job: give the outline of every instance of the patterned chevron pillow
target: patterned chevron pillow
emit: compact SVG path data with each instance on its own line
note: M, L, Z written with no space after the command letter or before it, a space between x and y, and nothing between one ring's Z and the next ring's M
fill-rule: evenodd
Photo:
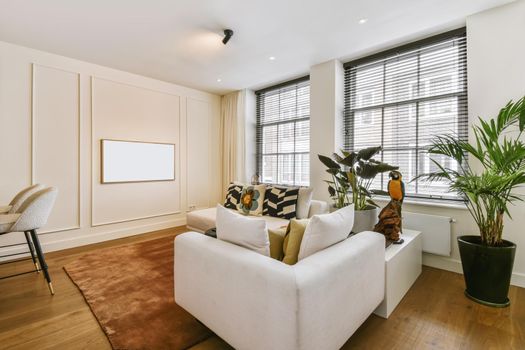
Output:
M243 185L241 184L230 183L229 187L228 187L224 205L225 208L233 209L237 210L240 202L241 194L243 189Z
M296 213L299 188L292 188L269 186L266 190L263 208L263 215L267 215L280 218L291 219L296 217Z

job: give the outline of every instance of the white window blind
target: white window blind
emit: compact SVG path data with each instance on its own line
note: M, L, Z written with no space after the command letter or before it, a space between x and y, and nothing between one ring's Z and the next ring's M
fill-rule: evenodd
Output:
M257 149L257 169L263 183L304 186L309 186L309 165L310 109L310 92L309 77L304 77L299 79L261 90L256 92L256 103L257 123L256 127Z
M468 136L466 42L465 30L461 29L424 40L366 58L345 64L345 149L356 150L371 146L382 146L381 160L390 164L399 166L405 183L407 196L442 199L458 199L455 194L449 193L447 184L443 182L410 181L420 174L435 171L437 167L431 160L426 151L435 135L454 134L465 141ZM385 190L389 179L387 173L376 178L373 188ZM448 168L457 169L458 164L452 164L450 160L432 156L436 161Z

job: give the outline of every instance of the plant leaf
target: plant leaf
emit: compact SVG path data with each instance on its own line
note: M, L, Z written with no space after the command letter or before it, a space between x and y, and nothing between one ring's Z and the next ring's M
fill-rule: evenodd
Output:
M341 168L339 164L329 157L321 155L318 155L319 160L328 168L333 169L339 169Z
M338 163L340 163L351 168L353 168L356 162L357 158L357 153L353 152L349 153L347 153L349 154Z
M360 160L368 160L378 153L382 150L382 147L381 146L377 146L375 147L371 147L360 150L357 154L357 159Z

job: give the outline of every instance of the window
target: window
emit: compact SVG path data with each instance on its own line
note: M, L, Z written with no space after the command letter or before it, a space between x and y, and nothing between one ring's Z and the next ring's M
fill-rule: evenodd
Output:
M299 79L261 90L256 92L257 118L257 169L263 183L269 183L286 185L309 186L309 175L310 95L309 76Z
M415 197L445 199L458 199L456 195L448 192L448 185L444 182L410 181L420 174L436 170L436 166L426 151L435 136L453 133L460 139L467 140L468 134L466 50L466 36L463 28L365 58L345 64L345 149L350 150L358 150L366 147L382 145L383 149L380 155L381 160L390 164L399 166L405 183L407 197ZM389 179L387 173L375 178L374 188L385 190ZM458 165L445 158L433 157L435 161L447 167L457 169Z

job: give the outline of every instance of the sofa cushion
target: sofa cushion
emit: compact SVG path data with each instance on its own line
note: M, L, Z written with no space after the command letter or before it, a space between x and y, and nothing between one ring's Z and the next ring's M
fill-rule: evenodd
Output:
M313 188L309 187L301 187L299 189L296 214L297 219L305 219L309 217L309 212L313 194Z
M187 213L187 227L192 230L203 233L208 230L216 227L216 207L192 211ZM268 229L276 229L284 226L285 228L288 224L288 220L285 219L266 216L257 217L249 216L246 217L250 219L253 218L257 218L264 219L267 223ZM234 210L228 209L232 211Z
M270 242L270 256L274 259L281 261L284 255L283 248L283 244L285 235L287 230L284 226L280 228L272 229L268 229L269 240Z
M229 187L228 187L226 196L224 204L224 207L231 209L237 209L240 202L241 194L243 188L243 184L234 183L230 183Z
M246 248L254 251L266 256L270 256L270 245L266 221L261 218L248 218L227 209L220 205L217 205L217 217L216 221L217 231L217 238Z
M264 198L266 187L265 185L247 185L243 187L240 199L240 203L237 209L242 213L246 215L254 215L258 216L262 215L263 211L263 206Z
M290 221L282 218L279 218L268 216L259 217L263 219L267 222L267 225L268 229L275 229L282 228L286 229Z
M298 257L304 233L310 219L306 219L300 220L292 219L289 224L284 239L283 244L283 248L284 256L282 260L285 264L293 265L298 262Z
M216 227L216 207L211 207L213 208L209 208L198 210L192 211L187 213L187 227L195 231L201 232L203 233L208 230Z
M297 188L291 188L272 186L268 186L266 189L263 208L263 215L267 215L275 217L279 217L287 219L291 219L296 217L297 204L299 189Z
M350 205L328 214L314 215L310 220L307 226L302 240L298 259L301 260L317 252L346 239L349 235L352 229L354 220L354 206Z

